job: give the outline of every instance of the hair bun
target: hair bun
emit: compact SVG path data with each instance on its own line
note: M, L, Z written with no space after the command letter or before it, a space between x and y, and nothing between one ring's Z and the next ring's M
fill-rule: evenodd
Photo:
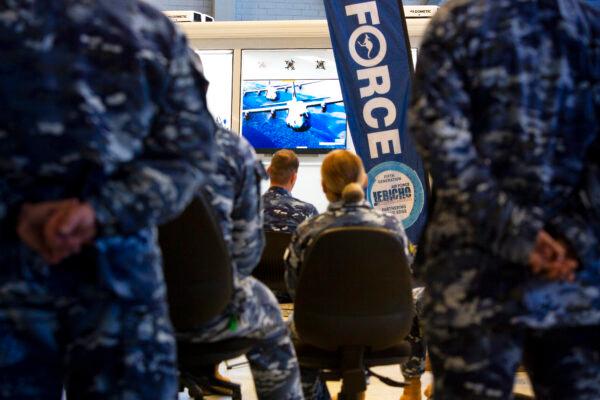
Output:
M345 186L342 192L342 199L346 202L356 202L360 201L364 199L364 190L362 186L358 183L354 182L355 183L350 183Z

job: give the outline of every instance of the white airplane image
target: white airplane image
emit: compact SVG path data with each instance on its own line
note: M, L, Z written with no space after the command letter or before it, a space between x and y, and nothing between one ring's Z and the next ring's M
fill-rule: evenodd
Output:
M293 87L293 91L292 100L287 103L288 113L286 118L286 122L287 126L299 131L309 124L308 120L310 117L307 104L305 102L297 100L296 91L295 85Z
M339 103L343 101L342 97L336 98L325 98L305 101L297 99L296 88L295 83L292 83L293 94L291 100L284 103L278 103L261 108L243 110L242 115L245 120L249 120L252 114L265 112L269 112L269 118L276 118L277 112L287 110L288 112L285 120L287 126L296 131L307 131L310 127L310 107L321 107L321 111L325 112L329 104Z
M271 85L269 81L269 85L267 88L265 96L267 100L273 101L277 100L279 96L278 95L278 90L272 85Z
M244 96L251 93L255 93L260 96L264 91L266 100L275 101L279 98L279 91L283 90L286 92L293 87L294 83L286 84L274 85L269 81L266 88L249 90L244 90ZM319 81L309 81L296 85L300 91L304 85L308 85L321 82Z

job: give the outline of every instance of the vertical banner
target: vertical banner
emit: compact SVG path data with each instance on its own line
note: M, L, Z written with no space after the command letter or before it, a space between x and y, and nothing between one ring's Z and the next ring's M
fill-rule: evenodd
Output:
M397 215L402 221L412 244L418 240L426 222L427 180L421 160L407 131L407 114L410 97L410 85L413 67L402 3L398 0L324 0L333 48L350 130L357 153L363 161L369 177L367 193L368 200L376 209Z

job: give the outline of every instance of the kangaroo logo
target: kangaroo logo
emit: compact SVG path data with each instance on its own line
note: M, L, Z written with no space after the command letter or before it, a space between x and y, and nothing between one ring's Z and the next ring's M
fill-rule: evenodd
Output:
M369 59L373 58L371 54L374 47L374 45L369 35L365 33L364 37L363 42L357 41L357 44L361 47L366 49L367 51L367 58Z

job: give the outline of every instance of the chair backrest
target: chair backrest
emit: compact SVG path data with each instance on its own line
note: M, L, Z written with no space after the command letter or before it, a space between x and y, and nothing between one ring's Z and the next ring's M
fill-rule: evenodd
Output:
M221 230L210 205L203 196L196 197L180 216L159 228L159 241L163 256L164 270L167 287L171 319L176 331L187 331L195 328L220 314L230 301L233 288L232 265L227 247L222 235Z
M265 246L259 263L253 272L253 276L260 280L272 289L282 290L285 291L284 273L285 269L283 258L284 253L291 240L291 234L286 232L265 232Z
M377 349L390 347L403 341L410 329L414 312L411 285L411 276L402 244L388 229L365 227L329 228L317 236L307 250L298 281L294 310L295 327L302 342L330 351L345 346L365 346Z

